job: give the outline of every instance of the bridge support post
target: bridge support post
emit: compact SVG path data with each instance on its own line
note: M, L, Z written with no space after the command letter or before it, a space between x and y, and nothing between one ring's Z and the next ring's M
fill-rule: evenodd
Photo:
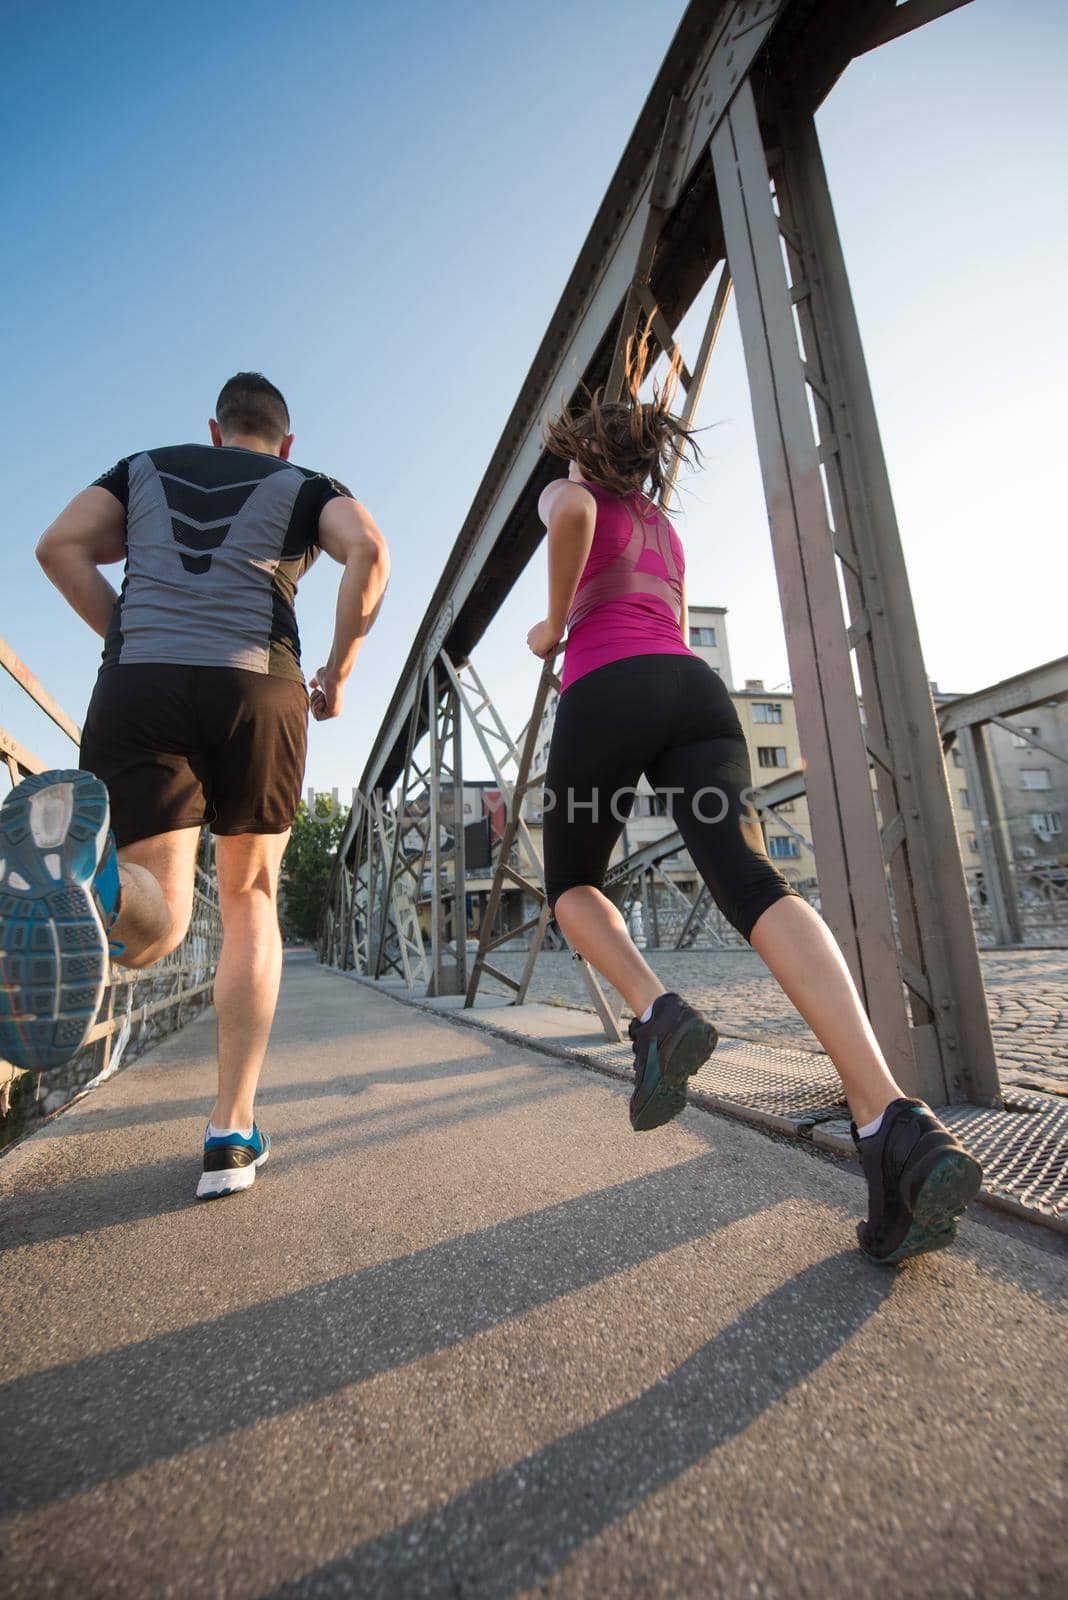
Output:
M988 727L984 722L959 728L957 738L971 801L984 877L984 887L991 913L993 938L998 946L1022 943L1022 928L1014 869L999 801L999 791L990 749Z
M735 287L803 748L824 913L841 945L880 1042L900 1082L938 1105L957 1100L996 1101L999 1088L979 963L938 735L856 321L812 118L783 121L776 133L781 142L770 172L749 80L744 81L712 138L711 147L728 259ZM855 651L866 720L862 727L850 654ZM875 766L881 821L875 817L868 758ZM838 562L849 610L844 616Z
M430 664L426 682L428 701L427 710L430 748L427 780L429 795L429 849L431 884L431 943L429 995L461 994L466 986L466 883L464 841L460 702L456 687L440 659ZM452 889L442 882L445 867L441 836L447 830L452 832Z

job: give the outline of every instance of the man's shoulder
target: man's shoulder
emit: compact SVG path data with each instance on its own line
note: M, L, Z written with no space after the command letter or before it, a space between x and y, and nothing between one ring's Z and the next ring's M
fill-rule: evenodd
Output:
M277 457L234 447L216 447L210 444L186 443L152 448L131 456L130 463L144 459L162 476L180 479L199 487L212 488L255 482L288 468L288 464Z
M333 494L355 499L352 491L342 482L330 474L317 469L310 468L296 463L288 463L308 481L314 482L329 489Z
M219 447L203 443L186 443L156 447L134 452L123 459L125 465L144 460L165 476L178 477L207 487L253 481L273 474L289 472L331 488L335 493L351 497L352 491L331 474L271 455L237 447Z

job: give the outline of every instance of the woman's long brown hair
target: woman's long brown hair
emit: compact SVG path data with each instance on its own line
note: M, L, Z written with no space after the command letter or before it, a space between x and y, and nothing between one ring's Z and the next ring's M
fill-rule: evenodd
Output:
M654 383L652 401L641 402L639 390L646 365L650 333L648 324L640 336L631 336L627 346L625 368L625 399L615 402L605 401L603 388L591 394L588 411L575 412L566 406L546 424L546 444L551 453L565 460L577 462L584 477L623 497L650 484L651 497L660 498L666 478L689 456L696 464L700 457L691 429L670 411L681 367L681 356L676 350L663 384Z

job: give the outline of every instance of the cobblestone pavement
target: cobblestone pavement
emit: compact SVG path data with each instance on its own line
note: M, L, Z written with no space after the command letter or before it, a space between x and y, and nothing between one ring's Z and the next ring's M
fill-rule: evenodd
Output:
M1025 1084L1068 1095L1068 950L982 951L980 955L1002 1083ZM773 979L760 957L753 950L646 951L647 959L664 983L708 1011L724 1033L758 1041L819 1050L818 1043ZM531 999L591 1008L583 980L567 952L544 952L539 958L529 994ZM498 951L493 960L503 971L519 976L524 958L519 952Z

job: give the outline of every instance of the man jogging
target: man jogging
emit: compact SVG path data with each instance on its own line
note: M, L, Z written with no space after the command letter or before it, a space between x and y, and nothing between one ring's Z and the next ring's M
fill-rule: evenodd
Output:
M112 959L131 968L148 967L180 945L190 922L199 831L206 822L213 830L224 937L213 990L218 1022L218 1094L208 1122L198 1197L210 1198L250 1186L270 1144L254 1122L254 1098L276 1006L283 958L277 914L278 873L302 790L309 710L294 609L297 584L322 549L342 565L333 645L325 665L311 680L310 710L318 721L336 717L359 649L377 614L390 571L386 544L369 513L336 480L288 462L293 439L284 396L259 373L239 373L222 387L210 425L211 444L158 448L124 459L73 500L37 544L37 559L69 604L106 642L84 729L78 771L46 772L17 784L0 810L0 1056L33 1071L54 1069L78 1052L95 1021ZM98 569L122 560L126 571L119 596Z

